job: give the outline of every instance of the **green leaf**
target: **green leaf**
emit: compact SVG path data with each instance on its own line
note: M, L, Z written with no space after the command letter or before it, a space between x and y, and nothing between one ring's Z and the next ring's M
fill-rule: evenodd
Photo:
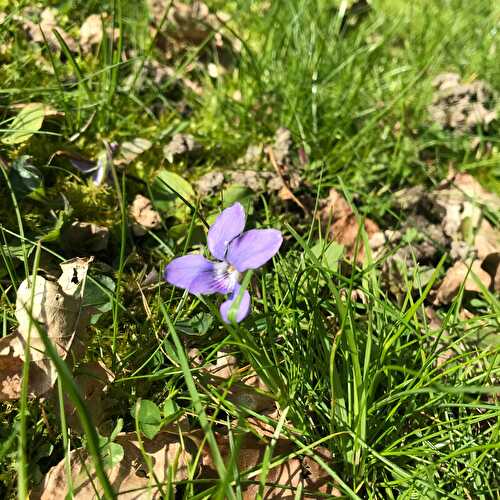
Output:
M59 211L57 219L53 227L46 232L40 239L45 242L49 242L58 240L61 234L61 230L67 222L72 214L73 210L68 203L65 203L65 208Z
M114 429L109 437L98 434L99 451L105 468L109 469L120 463L124 456L124 451L122 445L113 442L121 431L123 427L123 419L119 418ZM86 445L85 438L83 443Z
M176 402L171 398L165 401L163 405L163 413L165 418L168 418L172 416L177 414L179 412L179 408Z
M21 110L11 123L8 131L1 141L6 144L18 144L27 141L35 132L39 131L43 123L44 117L44 106L40 103L30 103Z
M173 172L165 170L162 170L157 176L153 182L152 187L152 192L156 201L165 202L177 200L182 201L179 197L179 195L190 203L195 197L195 193L190 183L179 175Z
M97 276L92 276L95 281L87 280L84 292L83 303L83 307L89 307L93 309L95 313L92 319L92 323L95 323L102 314L112 310L112 300L115 289L115 283L113 279L105 275L99 275Z
M9 178L13 191L17 198L23 198L35 192L43 193L43 177L39 169L30 163L30 156L24 155L15 160L12 165L9 172Z
M137 419L140 431L149 439L153 439L160 430L162 426L162 420L161 411L155 403L149 400L138 400L133 410L133 416Z
M103 462L104 467L108 469L113 467L121 462L124 456L124 452L123 448L120 444L111 442L109 439L101 436L99 436L100 451Z
M250 209L253 205L255 197L254 193L248 187L236 184L233 184L223 191L223 207L225 208L235 203L236 202L240 202L244 207L246 212L249 213Z
M331 242L326 248L324 242L318 242L315 246L311 248L311 251L316 258L320 261L321 265L330 271L334 272L338 270L338 263L342 256L344 250L344 246L335 242Z

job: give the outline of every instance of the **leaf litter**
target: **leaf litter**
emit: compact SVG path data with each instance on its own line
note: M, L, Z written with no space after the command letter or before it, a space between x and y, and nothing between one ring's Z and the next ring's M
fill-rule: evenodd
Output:
M130 218L132 219L132 231L135 236L144 236L149 230L153 230L159 228L161 224L161 218L159 213L153 207L152 201L142 195L138 194L134 199L129 209Z
M21 392L23 362L25 358L25 350L29 337L30 341L29 351L30 364L29 393L31 397L42 396L52 388L57 378L57 374L53 365L45 353L44 345L37 328L43 328L55 346L59 356L70 361L72 356L78 358L85 350L84 337L89 318L82 308L83 292L88 268L91 258L76 258L61 264L62 272L57 282L49 280L40 275L36 275L34 291L32 281L24 280L19 287L16 302L16 317L19 324L16 332L0 339L0 400L19 399ZM33 293L33 304L31 308L32 295Z
M470 82L463 82L457 73L444 73L437 76L433 82L435 93L432 103L429 108L431 119L442 127L461 133L474 130L478 125L486 128L498 117L495 108L495 95L490 85L482 80L477 80Z

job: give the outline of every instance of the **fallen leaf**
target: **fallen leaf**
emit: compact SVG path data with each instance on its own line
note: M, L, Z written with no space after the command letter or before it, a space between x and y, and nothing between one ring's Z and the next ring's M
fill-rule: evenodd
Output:
M92 46L101 44L103 34L103 27L102 18L100 14L92 14L86 18L80 29L80 37L79 42L83 52L86 53L91 52Z
M109 228L88 222L75 221L63 228L62 232L61 243L65 249L75 251L79 253L96 253L106 250L109 242Z
M479 259L484 259L491 254L500 252L500 231L493 228L487 220L483 219L475 236L474 245L477 255Z
M324 496L338 496L339 492L334 486L330 485L332 479L312 456L303 456L299 455L269 469L266 478L262 498L285 499L293 498L298 488L302 488L301 499L316 499ZM241 439L240 447L236 459L236 463L241 477L244 478L246 473L250 472L261 465L267 445L267 441L256 438L253 434L246 434ZM256 474L249 474L252 483L245 487L242 496L243 500L253 500L258 497L260 476ZM201 473L203 477L216 477L216 470L209 451L206 446L203 458L203 468ZM217 443L223 457L227 460L231 456L233 436L232 440L228 436L216 435ZM295 451L295 446L290 440L278 439L273 450L273 456L288 454ZM331 454L326 448L316 447L313 453L327 463L331 462Z
M328 234L331 239L344 246L346 250L346 255L351 258L353 257L360 228L356 216L342 195L336 190L332 188L327 199L322 201L322 207L320 211L320 219L324 226L328 226ZM364 227L369 241L375 235L380 232L378 225L370 219L365 218L364 223ZM359 239L359 244L357 256L357 260L362 262L365 254L363 242Z
M200 45L208 38L214 29L212 25L216 22L213 16L210 16L209 8L203 1L195 0L192 4L188 4L177 1L174 1L172 7L169 12L169 20L172 24L172 28L168 30L169 34L180 41L195 45Z
M129 209L129 213L132 220L132 230L135 236L142 236L148 233L149 230L157 229L161 224L161 219L160 214L153 208L152 201L142 195L138 194L135 198Z
M51 389L56 379L56 370L46 355L44 345L37 328L43 328L54 345L60 357L66 359L71 350L75 355L82 351L81 339L88 322L88 317L82 309L83 291L90 259L72 259L61 264L62 273L57 282L47 280L41 275L36 275L34 291L32 287L32 280L24 280L18 287L16 305L16 318L19 324L17 332L0 339L0 381L2 385L0 399L16 399L20 396L22 377L22 368L28 337L30 340L30 371L29 388L30 396L41 396Z
M70 35L57 25L57 21L56 18L58 10L55 8L47 7L40 13L40 22L36 23L30 20L22 17L23 27L32 41L42 44L45 44L45 38L46 38L50 48L53 50L59 50L60 46L59 41L53 32L56 30L64 41L70 51L76 53L78 50L78 46L74 39Z
M217 353L216 363L215 366L209 369L210 373L216 376L220 377L224 379L228 379L237 373L238 369L238 363L236 357L222 350Z
M113 161L117 165L127 165L131 163L139 156L143 153L151 148L152 144L149 140L141 138L136 138L131 141L122 143L120 147L119 154L118 158Z
M481 266L490 276L492 280L493 290L496 292L500 292L500 252L492 252L484 258Z
M192 463L197 450L192 440L186 435L182 441L171 433L161 432L152 440L143 437L142 444L145 455L141 452L141 446L138 441L136 433L123 433L118 435L114 442L123 447L124 455L120 463L113 466L107 473L111 484L119 498L125 500L150 499L160 499L164 497L157 485L157 481L164 486L170 481L178 482L189 478L189 467ZM99 500L103 493L95 473L92 460L85 449L80 448L70 453L71 477L74 500ZM66 461L64 457L56 466L51 468L45 477L43 484L35 498L42 500L65 500L66 496L69 491L66 473Z
M238 368L237 361L235 357L221 350L217 356L217 360L215 364L203 365L202 359L198 350L191 349L190 353L193 363L200 367L200 383L214 385L224 392L226 399L238 407L244 406L254 411L259 412L266 410L274 410L276 406L276 401L269 394L269 390L260 377L253 373L245 376L244 371Z
M489 274L481 268L481 260L475 260L472 264L470 273L469 267L466 263L459 261L454 264L447 272L445 277L437 290L435 301L435 305L442 304L450 304L454 298L458 293L462 284L465 280L464 290L470 292L481 292L481 288L473 277L473 273L485 288L489 288L491 283L491 278Z
M91 414L94 425L99 426L105 418L107 410L111 404L107 391L109 385L114 379L114 375L101 361L81 363L73 373L74 381L78 387L89 412ZM70 398L64 394L64 406L67 424L70 426L72 430L81 434L83 431L77 411ZM56 404L58 404L58 398L54 396Z
M5 336L0 341L0 401L11 400L16 400L21 397L22 379L23 363L25 342L22 336L17 333ZM55 381L52 379L50 369L49 363L44 361L30 362L30 370L28 390L28 396L31 398L41 396L51 389Z

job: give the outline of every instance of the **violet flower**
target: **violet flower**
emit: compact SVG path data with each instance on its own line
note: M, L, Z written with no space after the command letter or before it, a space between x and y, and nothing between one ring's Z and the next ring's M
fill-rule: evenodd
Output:
M118 151L118 144L114 142L108 145L105 143L106 148L98 155L97 161L93 161L83 158L70 158L71 164L85 175L91 175L94 185L100 186L106 182L112 184L111 165L110 165L113 155Z
M220 309L221 316L225 322L229 323L228 314L231 307L239 295L241 274L247 270L261 267L276 254L282 244L282 237L281 232L275 229L254 229L243 232L246 220L244 209L240 203L236 203L222 211L208 231L207 241L210 252L217 261L213 262L198 254L190 254L175 259L166 266L164 274L164 279L171 284L187 290L193 294L211 294L215 293L228 294L229 298L221 304ZM245 290L236 313L236 321L240 322L246 317L250 309L250 293Z

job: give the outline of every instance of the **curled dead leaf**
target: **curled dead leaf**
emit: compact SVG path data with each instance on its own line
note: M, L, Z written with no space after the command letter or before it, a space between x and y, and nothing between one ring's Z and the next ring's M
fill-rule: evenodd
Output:
M29 338L30 350L30 369L29 390L31 396L42 396L54 385L56 378L56 370L46 355L43 342L38 329L42 327L54 345L59 355L65 360L71 351L81 350L82 346L78 337L81 337L87 325L88 317L81 309L83 292L90 259L72 259L61 264L62 273L57 282L50 281L39 275L36 276L33 291L33 278L22 282L17 292L16 309L16 317L19 323L17 332L0 339L0 382L2 386L0 393L0 399L17 399L20 395L22 376L22 367L25 356L25 349Z
M114 374L101 362L87 362L78 366L74 373L74 380L78 387L86 405L88 410L92 416L94 425L99 426L106 416L106 411L109 407L111 402L107 394L108 385L114 380ZM67 424L75 431L81 433L82 429L77 412L70 398L65 395L64 400L64 405ZM59 400L55 397L57 405Z
M328 231L329 237L333 240L345 246L347 256L353 258L360 228L356 216L347 202L338 191L332 188L327 199L322 202L322 207L320 211L320 220L325 226L329 224ZM378 225L370 219L366 218L364 221L364 228L367 234L368 240L380 232ZM359 239L359 247L357 255L357 260L362 262L365 253L363 243Z
M122 143L120 146L119 155L117 159L113 161L117 165L127 165L131 163L143 153L151 148L152 144L149 140L142 138L136 138L131 141Z
M142 444L146 457L143 454L135 433L123 433L118 435L115 442L123 447L124 455L122 461L107 471L110 482L119 498L124 500L151 499L163 499L162 492L158 487L157 481L165 486L170 481L181 481L187 479L189 472L188 468L194 461L196 450L194 443L186 436L180 441L179 437L169 433L161 432L152 440L142 438ZM98 500L103 493L95 473L92 460L85 449L81 448L70 452L71 476L74 500ZM68 479L66 473L66 462L64 458L56 466L50 469L45 478L39 493L34 497L42 500L64 500L68 492Z
M338 496L339 492L335 487L331 485L332 479L329 474L325 472L314 456L300 455L289 459L277 466L270 468L265 479L263 498L284 499L293 498L298 488L302 488L301 499L315 499L321 496ZM248 473L248 481L242 481L245 486L242 496L243 500L252 500L258 497L260 475L255 473L251 473L252 469L258 468L262 463L267 445L266 441L257 438L251 434L247 434L242 437L239 452L236 460L238 469L242 478ZM273 457L292 453L295 449L295 445L290 441L283 439L278 439L273 452ZM231 455L232 449L231 440L228 436L216 435L217 443L223 457L227 460ZM202 473L203 477L216 477L215 467L209 451L205 448ZM317 447L312 454L327 463L331 461L331 454L326 448Z
M481 266L490 276L492 280L493 290L496 292L500 292L500 252L492 252L484 258Z
M500 231L492 227L492 226L487 220L483 219L475 235L474 246L479 259L485 259L488 255L500 252Z
M17 332L0 339L0 401L19 399L21 395L23 363L25 344L25 339ZM35 361L30 362L30 372L28 386L28 396L31 398L41 396L48 392L52 387L54 382L53 375L48 360Z
M101 43L103 35L103 25L101 15L97 14L92 14L86 18L80 29L80 37L79 42L83 52L86 53L90 52L90 51L94 45L98 45Z
M447 272L437 291L435 304L450 304L454 298L458 293L462 284L465 280L464 290L470 292L481 292L481 288L476 280L479 280L485 288L489 288L491 283L491 278L489 274L481 268L481 261L477 260L473 262L469 273L469 267L466 263L459 261L454 264Z
M153 208L152 201L142 195L138 194L135 198L129 209L129 213L132 220L132 230L135 236L144 236L149 230L156 229L161 226L161 219L160 214Z
M40 14L40 19L39 23L36 23L27 18L22 17L23 28L33 42L45 44L45 38L49 46L52 50L60 50L60 46L59 41L53 31L56 30L64 41L70 51L75 53L79 50L77 44L73 38L66 32L58 26L56 17L58 12L56 8L46 7Z

